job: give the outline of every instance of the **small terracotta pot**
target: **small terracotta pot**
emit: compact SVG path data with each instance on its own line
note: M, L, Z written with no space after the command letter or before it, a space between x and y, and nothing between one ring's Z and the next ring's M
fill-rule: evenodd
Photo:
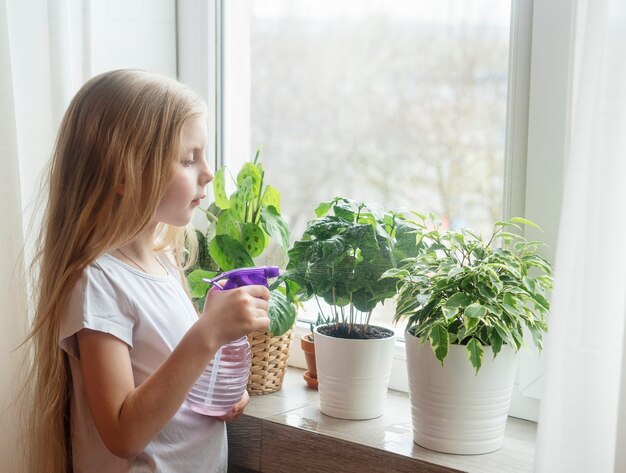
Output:
M301 347L304 352L307 366L308 370L303 375L305 380L310 388L314 389L318 388L317 372L315 354L315 346L314 342L309 340L309 334L306 334L301 337Z

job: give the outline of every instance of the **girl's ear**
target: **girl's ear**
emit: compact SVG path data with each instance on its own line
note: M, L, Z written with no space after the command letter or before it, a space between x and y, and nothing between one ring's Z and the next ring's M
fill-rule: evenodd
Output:
M123 196L125 192L125 185L123 184L117 184L115 187L115 192L118 194Z

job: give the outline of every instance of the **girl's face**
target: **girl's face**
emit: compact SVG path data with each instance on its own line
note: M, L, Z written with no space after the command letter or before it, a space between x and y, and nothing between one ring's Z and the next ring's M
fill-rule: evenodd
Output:
M193 215L194 208L200 204L200 200L206 197L206 185L213 179L213 175L209 167L205 157L206 148L208 143L208 134L204 115L198 115L187 120L182 129L182 150L172 178L166 188L165 193L156 210L156 221L175 226L183 226L189 223Z

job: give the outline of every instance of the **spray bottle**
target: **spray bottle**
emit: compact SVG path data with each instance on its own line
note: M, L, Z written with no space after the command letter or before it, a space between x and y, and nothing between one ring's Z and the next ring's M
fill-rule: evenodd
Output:
M198 379L187 396L187 400L192 410L201 414L218 417L227 414L231 409L242 397L246 388L250 372L251 356L251 348L246 335L239 339L224 345L218 350L213 359ZM259 267L241 268L225 272L212 279L203 279L221 290L226 290L249 285L263 285L268 287L268 279L279 276L279 267ZM227 280L222 288L216 282L225 279Z

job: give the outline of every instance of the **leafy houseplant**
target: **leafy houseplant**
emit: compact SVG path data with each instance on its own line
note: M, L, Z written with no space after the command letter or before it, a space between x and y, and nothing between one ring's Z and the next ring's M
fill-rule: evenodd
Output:
M458 454L480 454L498 450L502 444L516 372L516 353L524 344L524 327L529 330L537 347L541 349L549 305L546 295L552 284L550 264L536 253L541 242L528 241L510 229L521 231L524 225L537 226L528 220L517 217L505 222L497 222L489 239L485 240L468 229L442 231L431 215L428 220L419 215L425 227L432 228L421 235L424 251L405 262L402 268L388 271L383 277L398 281L396 320L408 318L408 327L406 335L407 368L412 406L414 442L432 450Z
M289 261L285 277L296 285L299 300L316 299L319 309L319 317L323 323L314 329L315 349L321 412L330 416L347 419L367 419L380 416L384 411L384 401L389 380L395 343L393 331L385 328L370 325L372 311L378 303L395 294L394 281L379 281L380 276L388 269L397 267L399 261L416 254L420 246L416 244L418 227L397 213L384 211L376 207L337 196L333 201L321 203L316 210L317 218L309 222L301 239L295 242L289 253ZM330 309L322 309L322 300L329 305Z
M529 330L537 347L542 349L542 335L547 329L546 318L550 306L545 294L552 288L551 268L548 262L537 253L540 242L526 240L518 234L508 231L511 227L521 231L523 225L538 226L532 222L518 217L505 222L497 222L490 238L486 241L467 228L442 232L431 216L430 223L435 228L423 234L421 242L426 245L425 250L410 260L400 269L387 272L384 278L399 279L398 302L395 319L408 318L408 331L424 342L429 342L437 359L443 364L451 344L466 345L468 359L477 373L481 367L485 346L491 346L495 358L505 343L517 350L524 346L523 327ZM426 217L418 215L426 225ZM498 240L503 244L496 247Z
M417 254L423 245L416 244L419 226L398 213L383 210L375 206L359 203L346 198L338 197L331 201L321 203L315 211L317 218L310 221L303 235L288 252L287 279L297 284L299 299L303 301L315 298L318 304L322 321L327 324L326 331L333 336L345 338L368 338L377 336L377 330L369 325L372 311L378 303L395 295L395 283L389 280L379 281L380 276L391 268L397 268L399 261ZM331 306L329 314L321 309L320 299Z
M238 268L255 266L254 258L259 257L272 242L280 248L285 260L289 241L289 228L280 215L280 192L270 185L265 184L265 171L259 160L260 151L257 151L253 161L245 163L238 172L235 182L236 190L228 197L226 187L226 168L222 167L216 172L213 182L215 201L205 209L201 209L206 215L209 224L206 234L196 230L199 243L198 266L186 276L193 296L200 307L210 286L201 279L212 277L222 272ZM272 295L269 309L270 331L273 336L281 335L291 328L295 320L295 301L285 287L272 287Z

